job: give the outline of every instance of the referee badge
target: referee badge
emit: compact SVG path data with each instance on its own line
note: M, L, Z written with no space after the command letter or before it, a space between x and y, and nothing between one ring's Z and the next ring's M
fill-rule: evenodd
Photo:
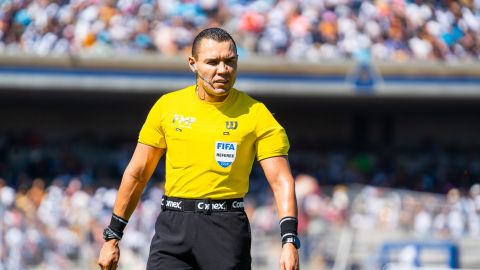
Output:
M228 142L216 141L215 144L215 158L218 164L224 168L225 168L231 165L234 161L236 157L237 145L237 143L233 142Z

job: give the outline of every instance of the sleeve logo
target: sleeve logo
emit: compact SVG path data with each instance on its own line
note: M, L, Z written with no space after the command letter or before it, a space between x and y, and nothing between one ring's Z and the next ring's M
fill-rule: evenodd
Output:
M237 143L233 142L228 142L216 141L215 144L215 158L218 164L224 168L225 168L231 165L234 161L236 157L237 145Z

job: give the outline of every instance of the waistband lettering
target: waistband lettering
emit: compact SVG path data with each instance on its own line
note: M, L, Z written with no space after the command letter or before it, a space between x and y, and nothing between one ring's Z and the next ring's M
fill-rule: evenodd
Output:
M169 207L177 209L181 209L180 210L182 209L181 205L182 201L176 202L168 200L167 201L166 206Z
M211 206L212 211L213 210L227 210L226 206L226 202L216 203L212 203L210 204L202 202L199 202L197 205L198 209L203 210L209 210Z
M244 202L240 201L234 201L232 204L232 208L236 209L239 208L244 208Z

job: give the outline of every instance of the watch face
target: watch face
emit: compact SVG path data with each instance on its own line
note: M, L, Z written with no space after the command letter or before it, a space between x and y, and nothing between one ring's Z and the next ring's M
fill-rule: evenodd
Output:
M106 240L116 239L120 240L122 238L118 238L118 236L114 235L107 227L103 232L103 239Z
M284 239L284 243L291 243L298 249L300 248L301 244L299 238L296 236L292 236L288 237Z
M106 228L103 232L103 236L104 240L109 240L109 237L107 233Z
M294 238L294 244L297 249L299 249L301 245L300 239L296 236L292 238Z

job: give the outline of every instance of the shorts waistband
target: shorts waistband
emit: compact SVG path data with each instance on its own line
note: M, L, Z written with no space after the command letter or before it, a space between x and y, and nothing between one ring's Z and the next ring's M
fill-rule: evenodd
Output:
M244 211L244 203L243 198L231 199L216 200L208 199L188 199L172 197L168 197L164 195L162 198L162 202L161 204L162 210L169 210L185 212L197 212L204 213L208 214L212 212L221 212L240 211Z

